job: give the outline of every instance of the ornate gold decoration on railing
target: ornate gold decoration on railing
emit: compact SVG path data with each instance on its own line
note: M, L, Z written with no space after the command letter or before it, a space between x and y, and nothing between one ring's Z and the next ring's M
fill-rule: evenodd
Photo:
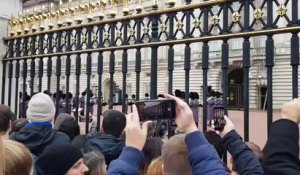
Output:
M49 11L46 11L44 4L41 9L34 8L32 12L26 11L24 14L20 12L17 18L13 15L12 15L9 23L10 27L10 36L25 35L39 31L44 31L46 27L44 24L48 24L47 26L49 30L57 29L61 28L65 26L77 25L82 24L85 20L89 23L98 20L103 20L107 14L107 18L115 18L117 14L117 6L123 5L123 15L126 16L130 14L129 3L130 0L98 0L98 2L93 2L89 0L88 3L84 3L83 0L78 0L78 5L76 6L73 5L73 0L68 0L65 8L62 0L60 0L56 8L53 2L49 4ZM137 0L137 4L136 9L137 14L141 13L143 9L141 0ZM153 1L152 8L158 8L158 0ZM175 6L175 0L171 0L168 2L169 6ZM107 6L111 11L106 11ZM72 18L76 15L75 19ZM72 23L75 22L76 24ZM57 10L54 9L57 8Z

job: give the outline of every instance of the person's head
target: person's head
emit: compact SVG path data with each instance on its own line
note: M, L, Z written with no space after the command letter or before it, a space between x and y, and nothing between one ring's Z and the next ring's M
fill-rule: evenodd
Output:
M53 119L55 114L55 107L53 102L51 98L47 95L43 93L39 93L35 95L34 95L29 102L27 112L26 111L27 116L31 123L32 122L52 122Z
M89 170L86 166L83 161L83 156L79 148L78 148L74 146L69 143L54 143L46 148L37 160L35 164L35 166L37 174L50 175L58 174L61 175L83 175Z
M145 156L145 157L144 161L140 167L140 170L142 174L145 174L148 168L148 167L152 161L154 159L162 155L161 154L161 153L163 142L160 137L152 137L147 139L145 144L143 150L142 150Z
M252 142L245 142L246 144L253 152L258 159L261 164L262 164L264 160L264 156L262 151L260 147L254 143Z
M58 131L62 132L69 136L70 140L73 140L76 136L80 134L80 127L77 121L73 118L68 118L63 121L58 129Z
M215 94L216 98L220 98L221 96L220 92L216 91Z
M157 99L165 98L164 97L164 95L162 94L158 94Z
M9 109L10 108L4 105L0 105L0 138L1 136L5 136L10 132L11 128L11 125L12 121L16 120L16 118L15 114Z
M147 93L145 93L145 97L149 97L149 94Z
M3 149L1 157L3 157L4 168L5 170L5 175L30 175L32 171L32 163L33 165L31 154L27 147L22 144L18 142L6 139L4 141L3 139L3 144L0 148L1 149Z
M28 119L23 118L19 118L21 119L18 119L12 122L11 133L15 132L19 132L18 131L29 123Z
M132 98L135 99L136 97L136 95L134 94L132 94Z
M125 128L126 124L126 119L125 115L121 112L116 110L108 110L103 113L103 122L102 124L103 130L106 134L110 134L116 137L120 137L122 133Z
M156 122L152 121L154 122L151 122L148 126L147 138L149 138L154 137L156 129Z
M189 98L193 100L195 99L195 95L194 92L190 92L189 94Z
M67 119L75 119L73 116L67 113L62 113L58 115L55 121L54 128L56 130L58 130L63 122Z
M162 163L162 159L163 158L159 157L155 159L154 159L149 166L147 171L146 175L163 175Z
M90 136L86 134L82 135L77 135L72 141L72 145L76 146L77 148L82 149L86 141Z
M195 94L195 99L199 100L199 95L196 91Z
M210 93L211 97L216 97L216 93L213 89Z
M85 164L89 169L89 171L84 175L106 175L107 173L107 169L106 171L107 166L105 162L105 158L103 154L99 152L93 152L95 151L84 154L83 160Z
M221 158L223 157L225 150L224 145L223 147L222 139L216 132L212 131L207 131L205 132L204 133L204 134L206 138L211 145L213 145L219 156Z
M86 94L86 91L85 91L80 94L83 96L87 95Z
M185 91L180 92L182 93L181 98L185 98Z
M162 149L162 153L163 169L164 175L192 175L192 169L188 159L188 151L187 146L185 142L185 135L177 135L172 137L163 145Z
M175 96L179 98L183 97L182 96L182 92L180 90L176 89L175 92Z

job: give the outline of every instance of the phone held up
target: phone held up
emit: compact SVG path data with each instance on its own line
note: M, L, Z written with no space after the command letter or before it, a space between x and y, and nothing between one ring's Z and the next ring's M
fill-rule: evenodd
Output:
M226 123L225 119L224 118L224 106L222 105L217 105L213 107L213 123L212 123L214 130L221 131L223 131L224 127Z
M157 100L150 100L140 101L136 102L136 105L137 109L140 119L141 122L148 121L167 120L171 120L175 119L176 115L175 108L175 104L176 104L174 100L166 99L161 99Z

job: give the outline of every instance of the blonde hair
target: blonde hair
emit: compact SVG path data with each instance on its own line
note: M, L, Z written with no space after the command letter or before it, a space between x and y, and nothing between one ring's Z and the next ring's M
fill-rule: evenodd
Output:
M155 159L154 159L150 164L147 171L146 175L161 175L163 174L162 163L162 159L163 158L159 157Z
M4 168L5 174L10 175L30 175L32 170L32 158L29 149L22 144L18 142L10 140L3 140L4 152L4 156L0 156L4 158L5 166ZM2 170L1 168L1 172L3 172Z

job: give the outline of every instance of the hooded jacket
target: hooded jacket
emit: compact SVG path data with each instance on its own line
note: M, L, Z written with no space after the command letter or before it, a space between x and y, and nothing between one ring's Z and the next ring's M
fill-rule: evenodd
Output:
M99 151L105 156L106 164L109 165L111 161L117 159L120 155L125 145L125 141L123 139L119 138L116 137L110 134L102 133L96 133L96 134L87 140L83 148L83 152L86 153L92 151Z
M48 146L54 143L70 143L70 139L69 138L66 134L53 130L50 123L48 123L48 125L44 123L30 123L24 127L18 132L13 133L10 135L10 139L17 141L24 144L26 146L30 149L31 153L38 157L42 154L43 150Z
M189 153L189 161L192 167L193 175L226 175L223 164L213 146L209 144L204 135L199 131L195 131L195 132L188 134L185 139ZM125 147L122 153L118 159L112 162L108 169L108 175L140 175L138 168L144 158L143 153L135 148L131 147Z
M271 126L267 142L265 146L263 151L265 159L264 164L264 170L266 175L299 175L300 173L299 145L299 125L294 122L286 119L282 119L274 122Z
M224 145L226 148L230 153L234 160L234 162L236 166L236 170L238 174L243 175L263 175L264 173L263 169L258 159L253 152L242 140L239 134L234 130L232 130L225 135L222 140Z

